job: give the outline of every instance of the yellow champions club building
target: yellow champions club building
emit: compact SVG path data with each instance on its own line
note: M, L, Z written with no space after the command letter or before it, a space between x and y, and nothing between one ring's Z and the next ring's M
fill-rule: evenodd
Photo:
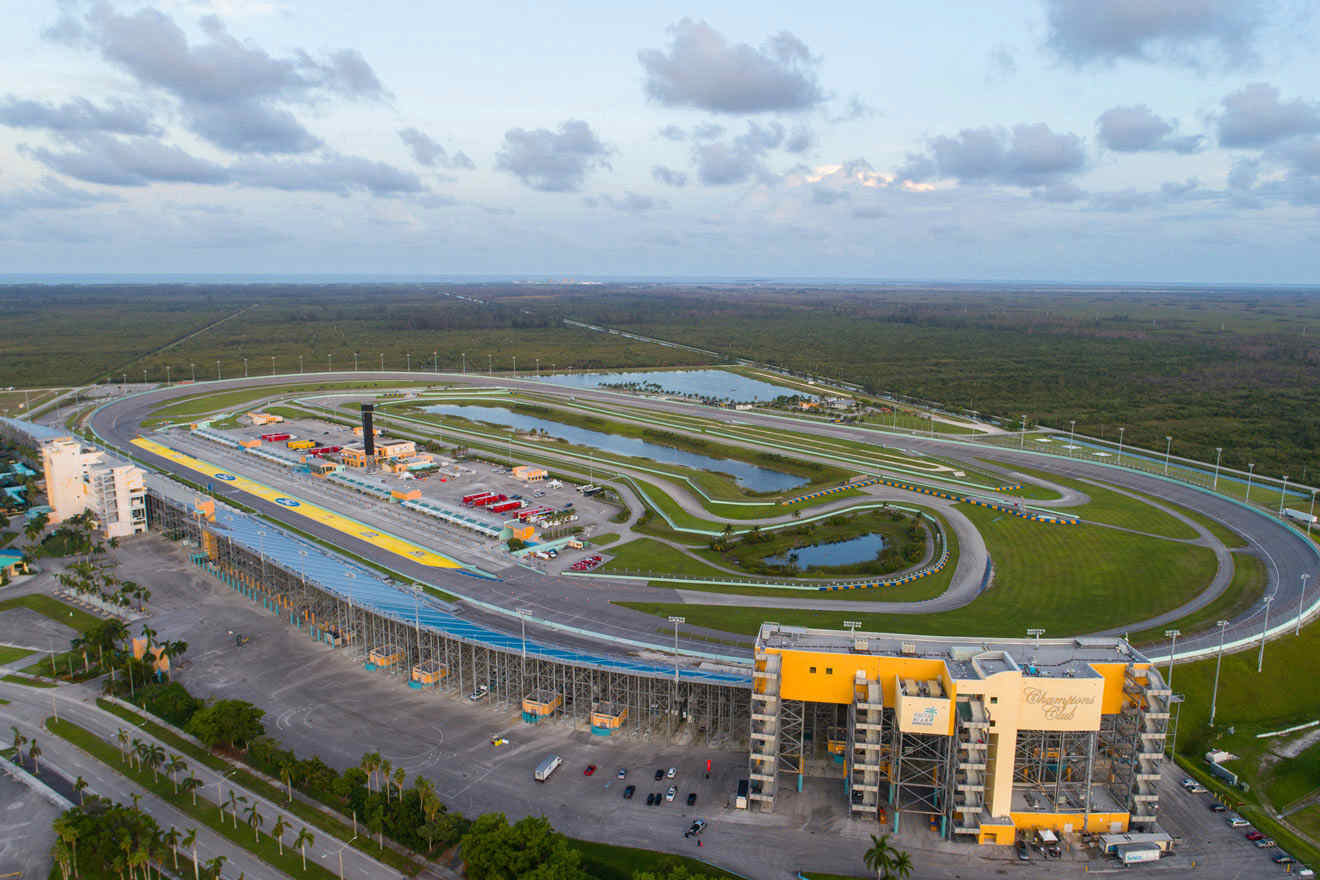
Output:
M749 756L749 808L770 811L782 784L804 785L804 777L839 777L854 817L898 825L917 821L945 838L1011 845L1021 832L1046 829L1062 833L1156 831L1158 782L1168 724L1170 692L1156 668L1121 638L983 640L809 629L763 624L756 641Z

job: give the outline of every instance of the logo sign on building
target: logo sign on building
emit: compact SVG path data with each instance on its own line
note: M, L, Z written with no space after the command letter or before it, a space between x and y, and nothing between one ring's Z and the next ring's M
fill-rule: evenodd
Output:
M276 497L275 503L288 508L295 508L301 505L299 501L286 497Z
M909 721L909 725L913 727L929 728L933 728L938 719L939 711L937 706L927 706L913 713Z
M1046 681L1024 681L1021 693L1020 725L1025 728L1064 730L1093 730L1099 727L1103 689L1103 679L1058 679Z

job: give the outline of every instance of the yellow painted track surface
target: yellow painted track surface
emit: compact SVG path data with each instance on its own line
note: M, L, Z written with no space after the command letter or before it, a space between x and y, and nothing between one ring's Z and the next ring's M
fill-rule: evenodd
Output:
M154 441L139 437L132 441L134 445L204 476L208 481L221 480L229 486L269 502L280 505L291 512L419 564L431 567L457 569L465 567L462 563L434 551L388 533L378 531L355 520L250 479L230 472L219 466L197 459Z

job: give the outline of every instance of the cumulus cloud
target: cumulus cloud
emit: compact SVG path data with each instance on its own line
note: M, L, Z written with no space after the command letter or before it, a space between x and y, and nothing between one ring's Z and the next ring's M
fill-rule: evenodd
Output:
M688 180L687 174L681 171L675 170L663 165L657 165L652 167L652 175L655 180L666 185L676 187L681 187L685 186Z
M1017 64L1015 56L1011 48L1005 44L999 43L991 48L987 60L987 67L985 77L986 83L996 83L1005 82L1013 78L1017 72Z
M1068 175L1081 171L1085 164L1085 153L1082 139L1073 133L1056 133L1043 123L1015 125L1012 129L989 128L965 129L956 136L938 136L931 141L929 156L911 156L895 175L900 179L916 183L935 178L952 178L964 183L998 183L1028 187L1046 185Z
M636 193L627 190L623 196L618 198L608 195L602 195L599 200L606 205L616 210L629 213L643 213L654 209L665 208L669 206L667 201Z
M228 170L220 164L193 156L176 146L168 145L154 139L142 137L122 138L97 132L81 134L69 139L69 149L58 152L45 148L19 147L22 152L55 172L87 182L116 186L131 187L144 186L155 182L178 183L217 184L229 181Z
M413 157L418 163L428 167L440 167L452 169L471 170L475 168L473 161L462 151L457 151L451 155L442 145L414 126L398 130L398 135L408 148Z
M385 163L364 158L332 153L317 159L281 159L252 157L243 159L229 167L233 181L242 185L288 191L308 191L347 195L355 191L365 191L378 196L391 196L425 192L425 187L416 175Z
M549 192L575 191L580 189L588 171L600 167L608 167L607 159L611 151L597 136L586 122L579 120L567 120L555 131L544 129L530 130L516 128L506 131L503 145L496 157L496 167L512 174L532 189Z
M1047 45L1062 58L1079 66L1095 63L1113 63L1120 60L1165 61L1195 67L1216 64L1238 65L1250 60L1255 36L1263 23L1265 3L1236 0L1046 0Z
M1220 146L1260 148L1294 136L1320 132L1320 103L1296 99L1286 102L1281 101L1279 89L1267 83L1254 83L1221 99L1223 111L1217 119Z
M671 124L665 126L659 130L660 136L667 140L678 142L684 141L687 137L687 132L680 126Z
M1185 154L1197 151L1203 142L1203 137L1198 135L1174 136L1178 121L1162 118L1145 105L1114 107L1104 112L1097 120L1098 140L1106 147L1117 152L1168 151Z
M0 193L0 217L32 211L57 211L76 210L104 203L121 201L117 196L73 188L54 177L42 178L40 186Z
M846 103L840 112L828 116L827 121L833 124L850 122L871 117L877 114L875 108L859 96L853 95Z
M817 79L818 61L800 39L787 31L774 35L758 48L745 43L732 44L706 22L685 18L668 28L670 39L668 49L643 49L637 54L645 75L644 89L648 97L667 106L687 106L718 113L743 114L770 112L795 112L810 109L826 99Z
M814 142L814 136L811 130L803 126L797 126L788 136L784 143L784 149L788 152L796 154L804 152L811 147Z
M784 145L788 136L784 127L779 122L771 122L764 126L749 122L745 131L730 141L718 141L695 144L692 153L698 176L702 183L711 186L727 185L744 182L754 177L769 178L762 161L765 154Z
M1059 204L1069 204L1086 198L1087 192L1075 184L1067 182L1059 182L1036 188L1032 192L1033 197L1047 202Z
M335 50L319 60L303 50L282 58L232 36L219 18L210 15L200 20L206 39L194 44L170 15L153 9L142 9L130 14L121 13L106 4L97 4L82 19L64 18L52 36L77 45L88 47L146 87L160 90L176 99L190 129L217 146L235 152L272 154L308 152L321 144L288 109L289 105L304 105L330 97L369 100L386 99L387 93L367 61L356 50Z
M131 106L116 100L102 108L79 96L59 105L37 101L20 99L11 94L0 100L0 124L21 128L45 129L54 132L83 132L98 131L134 135L158 134L159 130L152 122L150 114L143 108Z

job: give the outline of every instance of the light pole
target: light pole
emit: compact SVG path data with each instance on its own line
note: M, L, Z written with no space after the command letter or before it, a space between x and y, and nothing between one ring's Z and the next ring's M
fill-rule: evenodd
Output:
M1176 639L1181 634L1179 629L1173 628L1164 631L1164 635L1171 640L1168 675L1166 683L1171 690L1173 678L1173 674L1176 646Z
M192 383L196 384L196 368L195 363L191 362L190 361L190 365L192 377Z
M536 364L536 377L539 381L539 357L535 358Z
M1307 535L1310 536L1313 523L1315 518L1314 514L1316 495L1316 489L1313 489L1312 491L1309 515L1307 523ZM167 379L168 377L168 366L167 368Z
M1300 630L1304 605L1304 600L1307 583L1310 577L1310 573L1303 573L1301 576L1301 591L1299 597L1299 610L1296 622L1296 626L1295 635L1300 635Z
M517 359L516 355L512 355L512 367L513 377L516 378L517 376Z
M493 355L488 353L488 376L493 376Z
M384 373L384 356L383 351L380 355L380 371Z
M1069 457L1072 457L1073 451L1075 447L1075 431L1076 419L1071 419L1070 424Z
M1246 493L1244 497L1245 502L1249 505L1250 503L1250 493L1252 482L1252 478L1254 474L1254 462L1249 464L1249 473L1246 490Z
M1269 610L1275 596L1272 595L1264 597L1265 611L1258 655L1258 665L1257 670L1259 674L1263 670L1263 657L1268 627Z
M166 367L167 381L167 387L171 386L171 367L167 363ZM1313 494L1313 504L1314 502L1314 492ZM1309 526L1308 529L1309 532Z
M1178 706L1178 710L1175 716L1175 722L1173 736L1170 746L1170 755L1176 761L1176 743L1181 712L1181 706L1185 699L1185 695L1181 694L1171 694L1169 698L1169 704Z
M1220 636L1219 647L1217 655L1215 675L1212 693L1212 699L1209 722L1210 726L1214 727L1217 705L1217 693L1222 662L1224 639L1224 633L1230 621L1219 619L1216 624L1220 630Z
M276 357L271 355L271 375L274 376L276 369Z
M327 372L333 372L333 353L328 353L327 357L327 361L328 365Z
M466 356L465 352L461 353L462 374L466 376Z
M1217 453L1214 477L1212 488L1217 490L1217 485L1219 474L1221 457L1222 455L1222 448L1217 447L1216 450Z
M674 624L674 676L675 684L677 685L679 677L678 650L678 637L679 639L678 629L679 625L687 622L684 616L669 616L668 621Z
M298 358L299 362L299 374L302 374L304 370L304 357L301 353Z
M438 350L433 350L433 372L438 373Z
M1118 464L1122 465L1122 455L1125 427L1120 427L1119 430L1120 438L1119 436L1118 453Z
M356 351L354 351L354 372L357 372L359 367L359 353Z
M1020 444L1020 449L1024 448L1025 435L1026 431L1026 414L1021 414L1021 421Z
M1284 475L1282 479L1282 483L1279 507L1279 517L1283 516L1285 501L1287 484L1289 477L1288 475Z
M217 378L218 382L222 378L221 373L221 363L218 358L216 362L217 370Z
M526 646L525 624L526 618L533 614L533 609L522 607L515 609L515 612L520 619L522 644L521 653L522 661L523 675L525 678Z
M1040 637L1045 633L1045 629L1041 628L1029 628L1026 635L1034 637L1035 641L1035 647L1039 648Z
M406 356L406 371L411 372L411 353L407 351Z
M1171 451L1172 435L1166 435L1166 454L1164 470L1164 475L1167 476L1169 468L1169 462Z

